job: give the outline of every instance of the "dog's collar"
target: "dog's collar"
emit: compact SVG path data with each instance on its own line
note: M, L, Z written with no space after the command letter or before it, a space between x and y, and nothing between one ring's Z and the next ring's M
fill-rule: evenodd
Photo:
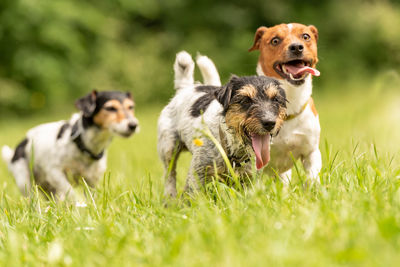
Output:
M81 152L88 154L93 160L98 160L102 158L104 154L104 150L102 151L98 154L97 155L92 152L87 148L83 142L83 141L80 134L74 138L73 141L77 146Z
M297 113L292 114L288 115L285 116L284 121L288 121L293 119L299 116L306 108L310 102L311 100L312 102L312 100L311 96L302 107L300 111Z
M99 153L100 154L95 154L86 147L81 137L81 133L77 134L78 130L78 120L73 126L71 132L72 141L76 144L79 150L83 153L85 153L90 156L91 159L95 160L99 160L103 157L104 153L104 150Z
M229 161L235 166L239 166L243 163L247 163L250 161L250 157L245 153L244 155L240 156L238 156L232 153L231 152L228 146L225 133L224 132L221 128L221 126L219 126L219 133L222 147L228 157Z

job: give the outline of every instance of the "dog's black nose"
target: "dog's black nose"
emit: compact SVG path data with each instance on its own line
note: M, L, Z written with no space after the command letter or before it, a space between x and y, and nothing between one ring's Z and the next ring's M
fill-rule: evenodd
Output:
M128 128L132 131L136 129L137 125L136 123L129 123L128 126Z
M289 46L289 50L292 54L297 55L301 55L304 49L304 46L302 44L298 43L294 43Z
M268 131L273 131L271 130L275 127L276 121L274 121L266 119L267 120L262 120L262 124L264 129Z

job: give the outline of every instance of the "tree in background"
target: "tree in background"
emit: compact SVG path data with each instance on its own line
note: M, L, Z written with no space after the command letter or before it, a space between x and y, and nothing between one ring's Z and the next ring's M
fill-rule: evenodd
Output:
M255 73L257 53L248 53L256 28L262 25L269 26L281 23L297 22L316 25L320 32L319 49L320 62L318 66L324 76L316 81L322 89L324 84L357 76L366 77L390 69L399 72L400 54L400 33L395 25L400 25L400 3L393 1L364 1L360 0L322 1L272 1L250 0L246 1L144 0L93 0L89 1L53 0L1 0L0 5L0 110L0 116L11 113L22 114L42 109L51 109L70 101L94 88L101 90L109 89L132 90L138 103L155 103L167 101L171 95L173 74L172 66L176 52L184 49L194 54L198 51L209 56L215 61L224 82L231 73L242 75Z

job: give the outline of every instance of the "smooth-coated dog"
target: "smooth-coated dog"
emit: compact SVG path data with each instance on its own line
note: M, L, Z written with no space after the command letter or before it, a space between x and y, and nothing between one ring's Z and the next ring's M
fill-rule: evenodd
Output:
M293 159L301 159L307 175L314 181L319 182L318 176L322 166L321 155L319 148L320 132L319 117L312 99L312 76L320 76L319 70L314 69L318 61L317 50L318 31L316 27L295 23L277 25L273 27L259 27L256 32L253 45L248 51L259 50L260 54L257 67L257 74L273 77L279 80L285 92L288 101L287 108L287 115L278 136L272 140L271 149L271 160L267 169L271 174L277 172L284 181L289 182L291 178L291 170L293 166Z
M24 196L28 196L31 189L31 178L48 193L54 195L58 201L68 198L74 200L76 195L70 181L73 180L77 181L83 177L89 186L95 186L99 179L102 178L107 166L106 150L115 135L126 137L130 136L138 129L138 121L134 115L134 103L130 93L126 92L110 91L98 92L94 90L88 95L77 100L76 105L80 112L73 115L70 120L53 122L39 125L27 131L26 138L13 150L7 146L3 146L2 151L3 158L14 177L18 187Z
M225 86L209 86L196 85L193 80L194 63L190 55L184 51L177 54L176 60L174 65L176 94L170 102L162 111L158 121L158 149L159 155L164 165L166 179L165 186L165 195L173 197L177 196L176 183L176 165L180 152L187 150L191 152L192 158L185 188L186 193L197 190L205 183L207 177L218 174L223 175L227 174L227 169L222 157L215 144L201 133L202 129L208 128L224 149L231 163L235 167L238 174L251 174L252 166L250 159L255 156L257 169L261 168L267 164L270 158L269 154L271 135L275 135L281 127L286 110L286 100L284 91L275 79L262 76L232 77ZM208 82L218 84L219 80L213 63L207 58L203 57L197 60L202 73L207 75L204 80Z

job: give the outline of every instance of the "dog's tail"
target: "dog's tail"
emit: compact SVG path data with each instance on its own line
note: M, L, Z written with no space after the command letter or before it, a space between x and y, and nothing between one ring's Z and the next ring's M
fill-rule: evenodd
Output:
M195 66L192 58L190 54L185 51L181 51L176 55L176 59L174 65L175 78L174 82L174 86L176 90L177 90L184 87L189 86L194 84L194 68Z
M215 65L211 59L206 56L199 54L198 54L196 58L196 62L201 72L203 79L203 83L206 85L221 86L221 83L219 74Z
M3 160L5 161L7 165L10 164L11 161L14 154L14 152L9 146L5 145L2 148L2 152L1 150Z

